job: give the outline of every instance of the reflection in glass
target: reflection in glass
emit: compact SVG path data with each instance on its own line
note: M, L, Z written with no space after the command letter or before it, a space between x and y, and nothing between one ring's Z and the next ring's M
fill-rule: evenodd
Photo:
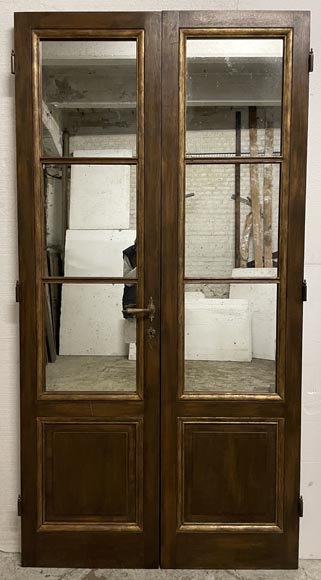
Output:
M125 318L123 311L124 285L86 284L51 284L44 287L45 348L46 356L46 391L72 391L132 392L136 391L136 318Z
M275 284L235 284L221 285L210 284L194 285L187 285L185 289L185 392L195 392L211 394L223 393L254 394L275 393L276 322L277 289Z
M238 166L219 164L210 165L204 164L186 165L185 214L185 277L230 277L236 268L241 272L245 269L250 269L247 275L276 277L278 261L278 233L279 211L280 171L279 164L242 164ZM239 172L236 176L236 168Z
M124 271L124 251L135 243L136 235L136 167L132 165L77 165L67 166L51 165L45 167L44 172L46 263L45 272L49 276L108 277L128 276L135 277L137 272Z
M280 154L280 141L283 70L283 39L236 38L232 39L220 38L212 39L188 39L186 47L187 64L186 79L186 153L190 156L200 156L267 155ZM270 131L271 137L267 144L266 135Z
M47 40L40 43L41 64L43 156L62 156L75 155L81 150L83 156L96 156L98 150L107 157L107 149L110 156L127 156L131 157L136 155L136 142L137 106L136 41L116 41L112 40L94 41L51 41Z

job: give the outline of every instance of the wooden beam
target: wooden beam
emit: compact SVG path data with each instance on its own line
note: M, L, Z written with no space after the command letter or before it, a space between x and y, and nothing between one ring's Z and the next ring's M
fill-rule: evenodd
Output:
M61 130L57 122L52 115L46 103L42 99L42 121L43 125L47 130L52 140L52 143L54 150L52 153L58 156L62 156L62 137Z
M70 184L68 183L69 177L69 169L67 165L63 165L62 168L62 209L61 207L62 213L61 218L62 234L61 238L63 241L63 252L65 251L65 247L66 231L69 227L69 223L70 195ZM69 140L69 135L68 131L64 130L62 139L63 141L63 157L69 157L70 153Z
M252 205L253 233L254 263L256 268L263 268L263 251L262 228L262 223L260 201L259 178L259 166L254 164L250 165L250 186ZM257 131L257 111L256 107L249 107L249 123L250 145L250 156L258 156Z
M236 164L235 167L235 268L240 268L240 164ZM235 152L237 156L241 156L241 112L236 110L235 117L236 139L236 143Z
M242 239L240 245L240 266L246 269L249 255L249 241L251 232L253 225L253 217L251 211L246 217L244 226L243 231Z
M273 166L269 164L264 165L263 182L263 209L264 253L264 267L269 268L273 268L272 249L272 210L273 172ZM270 108L266 111L265 124L265 155L269 156L273 154L274 137L273 120L273 114Z

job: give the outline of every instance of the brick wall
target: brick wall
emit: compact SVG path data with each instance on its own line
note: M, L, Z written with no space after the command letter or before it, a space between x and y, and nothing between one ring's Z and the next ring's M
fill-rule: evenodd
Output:
M186 226L185 271L187 276L215 276L228 277L235 266L234 235L235 213L235 203L232 197L235 193L235 165L202 165L187 166L186 173L186 193L194 193L195 196L186 198ZM223 153L232 155L235 151L235 110L230 107L209 109L197 108L188 114L188 129L186 143L188 153ZM77 136L71 138L71 150L84 149L126 150L134 152L135 135L127 133L95 136ZM273 251L277 251L279 175L279 170L276 164L273 171ZM136 225L136 180L135 169L132 165L131 175L130 227L134 229ZM249 152L248 109L244 107L240 109L242 117L242 152ZM250 197L250 172L249 165L241 166L241 198ZM264 114L263 109L258 108L258 146L261 153L264 149ZM278 127L279 121L279 111L275 110L275 128L274 150L279 151L280 132ZM251 209L247 204L241 202L241 232L242 234L246 216ZM261 165L259 170L261 204L263 204L263 170ZM249 260L253 259L253 243L251 238L250 245Z

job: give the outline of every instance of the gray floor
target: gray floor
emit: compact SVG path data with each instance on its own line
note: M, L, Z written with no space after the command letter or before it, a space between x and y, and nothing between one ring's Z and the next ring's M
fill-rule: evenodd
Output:
M116 392L135 391L136 381L136 361L128 361L126 357L116 356L59 356L54 363L48 363L46 368L47 378L47 390L54 391L112 391ZM274 361L258 359L254 359L250 362L185 361L185 390L191 392L215 392L265 393L274 392L275 386L275 366Z
M35 568L20 568L20 555L0 552L0 580L121 580L321 580L321 560L301 560L299 570L281 571L260 571L256 570L248 571L236 571L230 570L222 571L218 570L214 571L210 570L203 571L195 570L106 570Z

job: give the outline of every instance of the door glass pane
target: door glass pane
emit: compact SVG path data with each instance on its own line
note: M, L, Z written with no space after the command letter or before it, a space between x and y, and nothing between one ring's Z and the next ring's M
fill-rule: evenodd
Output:
M276 277L278 262L279 199L280 193L280 168L278 164L216 164L186 165L185 216L185 277L206 277L221 278L242 275L242 270L250 268L249 277Z
M136 285L127 286L121 285L89 284L45 284L44 289L44 310L45 378L47 391L78 391L123 393L136 391L136 317L123 312L129 305L136 303ZM139 330L143 319L140 315L137 323ZM139 343L141 339L138 329ZM138 351L142 352L139 344Z
M50 276L107 277L136 277L136 165L50 165L44 168L45 239L46 249L45 274Z
M186 50L187 67L186 76L186 150L187 156L231 156L236 155L268 156L280 154L282 89L283 77L283 39L245 38L228 39L224 38L187 39Z
M40 42L41 67L42 117L42 153L46 156L76 155L89 156L106 155L113 156L136 156L137 99L136 40L121 41L117 40L87 41L55 41L47 40Z
M276 284L215 284L185 285L185 391L210 394L229 393L263 394L275 392L276 331L277 289Z

